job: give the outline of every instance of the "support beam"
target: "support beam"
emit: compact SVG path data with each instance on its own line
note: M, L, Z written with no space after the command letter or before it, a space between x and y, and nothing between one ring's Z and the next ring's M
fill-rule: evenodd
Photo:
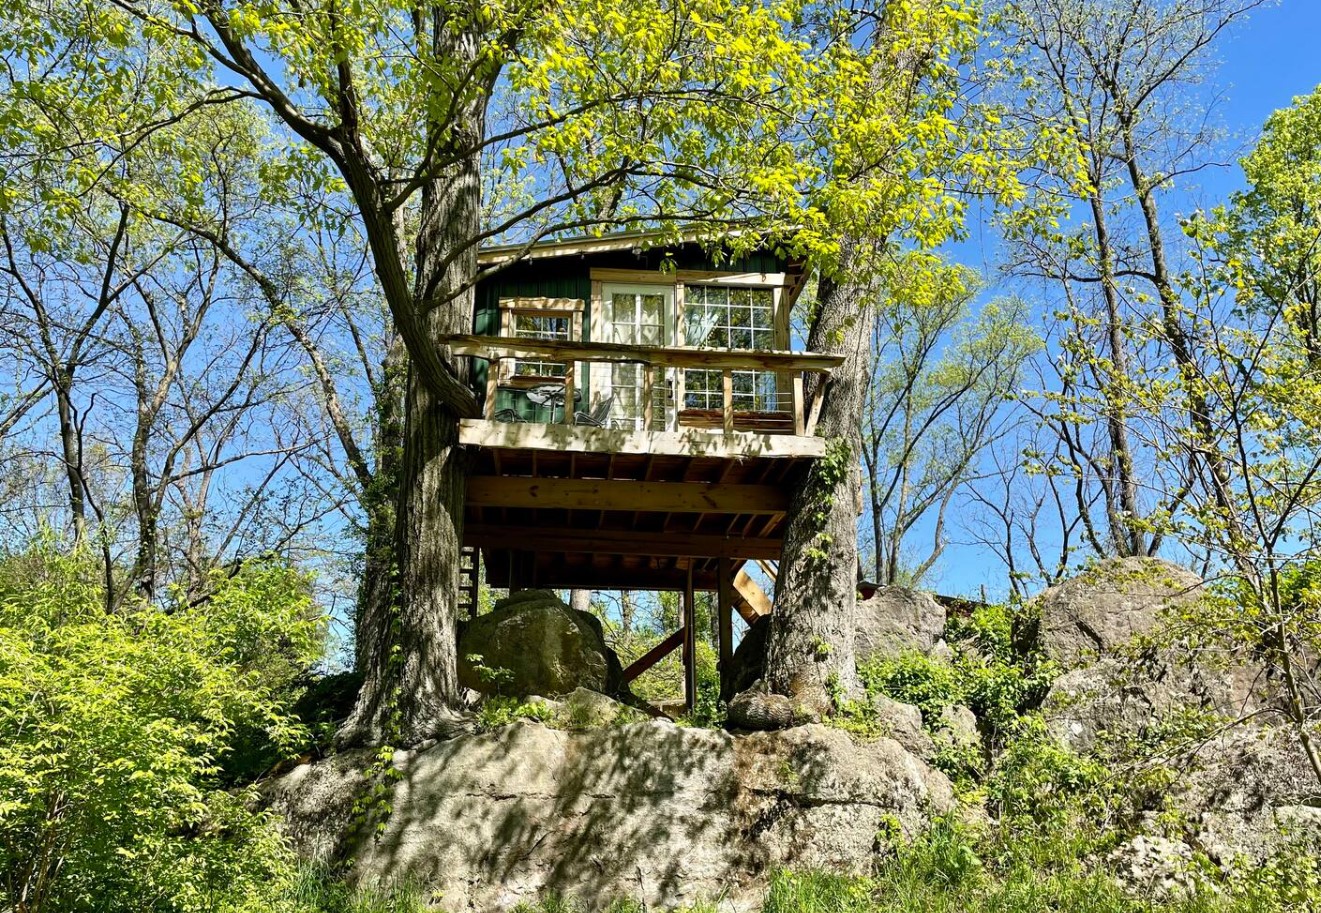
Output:
M577 553L666 557L720 558L777 560L782 553L783 541L781 537L758 539L702 534L580 529L471 522L464 525L464 543L469 546L493 549L524 547L531 544L560 553Z
M683 513L777 514L788 510L788 494L780 487L765 485L721 485L717 483L645 482L622 480L598 480L477 476L468 479L466 503L468 507L485 507L646 511Z
M676 431L616 429L579 425L512 423L473 419L460 421L460 444L467 446L493 449L540 450L560 452L665 455L690 457L804 459L825 456L826 443L823 439L768 431L737 431L726 435L721 428L685 427ZM653 416L654 425L663 425L663 416Z
M686 629L683 627L669 635L623 671L622 678L624 684L630 683L657 664L661 660L684 643L686 636Z
M741 598L755 615L749 621L754 620L758 617L770 614L772 610L772 602L765 592L744 569L740 569L734 579L733 586ZM744 613L745 620L748 615Z
M695 707L697 692L696 665L696 640L695 603L693 580L693 570L690 562L686 583L683 593L683 620L684 624L683 653L685 707L690 713Z
M731 669L733 648L732 639L733 593L731 562L729 558L723 557L718 560L717 577L718 585L717 594L719 670L722 694L726 692Z

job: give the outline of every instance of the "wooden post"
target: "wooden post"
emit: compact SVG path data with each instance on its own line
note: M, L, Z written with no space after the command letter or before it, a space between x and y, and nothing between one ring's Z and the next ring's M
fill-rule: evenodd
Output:
M653 429L654 413L654 396L656 369L653 364L648 363L643 366L644 371L641 394L643 399L642 408L643 430L649 431Z
M814 435L818 424L829 379L827 375L819 375L805 429L805 434Z
M496 408L496 399L498 394L500 363L497 359L489 359L488 364L488 369L486 387L486 396L484 406L485 417L488 421L493 419Z
M575 379L574 374L576 367L574 362L570 361L565 363L564 394L564 401L562 423L569 425L574 424L574 408ZM551 419L553 423L553 408Z
M794 372L792 379L792 407L794 430L795 435L802 436L806 434L806 418L804 405L804 380L802 372Z
M722 374L722 387L723 399L722 406L723 428L725 434L732 434L734 430L733 394L732 373L731 369L723 369Z
M722 694L727 692L733 648L732 637L733 593L731 561L728 557L718 558L717 572L718 592L718 634L719 666Z
M695 707L697 692L696 667L696 639L697 627L695 621L695 605L693 583L693 563L690 559L683 596L682 605L684 633L683 652L685 709L692 711Z

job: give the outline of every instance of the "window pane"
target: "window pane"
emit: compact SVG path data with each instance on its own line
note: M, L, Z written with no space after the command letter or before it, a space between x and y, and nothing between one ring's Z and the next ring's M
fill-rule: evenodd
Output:
M611 303L609 319L613 322L631 324L635 322L635 295L628 293L615 292L611 296Z

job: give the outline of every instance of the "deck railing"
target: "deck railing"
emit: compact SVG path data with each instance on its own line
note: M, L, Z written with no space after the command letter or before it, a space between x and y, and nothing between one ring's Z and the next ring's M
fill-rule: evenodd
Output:
M572 424L575 420L575 390L578 364L595 365L633 364L642 367L639 393L640 415L634 416L644 430L653 430L657 422L656 393L672 368L677 380L672 413L658 417L666 425L672 417L677 425L719 428L728 434L741 429L812 436L819 416L821 397L817 395L809 408L805 401L805 375L819 375L823 379L844 361L841 356L785 351L742 350L665 346L637 346L600 342L571 342L455 334L440 340L456 355L488 360L485 418L496 419L496 401L499 388L563 387L561 422ZM774 410L737 410L734 379L735 372L756 372L776 375ZM684 408L684 371L693 369L721 373L720 409ZM504 359L564 365L563 375L543 376L510 375L502 380L498 365Z

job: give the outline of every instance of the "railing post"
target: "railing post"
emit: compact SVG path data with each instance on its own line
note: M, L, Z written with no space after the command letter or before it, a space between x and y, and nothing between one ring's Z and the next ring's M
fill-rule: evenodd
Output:
M815 389L810 414L807 419L805 431L806 435L814 435L819 421L827 385L829 380L828 376L819 376Z
M491 357L488 361L488 368L484 409L486 420L492 420L496 409L496 401L499 385L500 361Z
M794 430L795 435L802 436L806 435L806 419L804 405L804 378L802 372L794 372L792 379L792 410Z
M656 369L654 365L649 362L644 365L641 394L642 398L642 408L643 430L649 431L653 429L654 413L654 396Z
M564 363L566 368L564 386L564 401L562 423L570 425L574 422L575 364L572 360ZM551 418L553 422L553 408Z
M722 390L723 398L722 409L723 427L725 434L733 434L734 427L732 371L727 368L722 370Z

